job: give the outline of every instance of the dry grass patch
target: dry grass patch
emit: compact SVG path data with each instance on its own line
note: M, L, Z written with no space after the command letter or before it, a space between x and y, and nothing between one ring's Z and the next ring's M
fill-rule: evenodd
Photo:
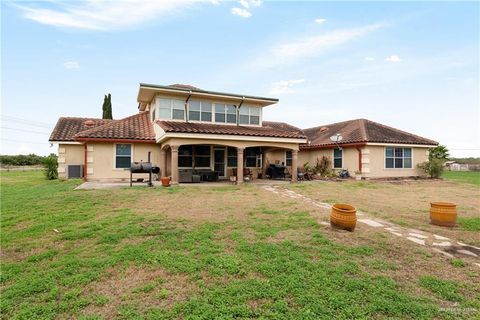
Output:
M446 228L430 225L429 216L430 202L439 201L456 202L459 218L475 218L480 216L480 189L476 186L439 180L420 180L416 181L383 182L375 181L316 182L287 186L293 190L310 197L314 200L331 203L338 202L351 204L360 210L372 215L406 227L415 228L455 239L478 246L480 245L480 232L467 230L458 227L454 228Z

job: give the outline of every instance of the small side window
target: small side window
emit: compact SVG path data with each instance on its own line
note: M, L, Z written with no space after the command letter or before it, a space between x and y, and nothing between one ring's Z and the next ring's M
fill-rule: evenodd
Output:
M116 147L116 155L115 157L116 161L115 167L118 168L130 168L131 164L131 156L132 152L131 148L131 144L117 144Z

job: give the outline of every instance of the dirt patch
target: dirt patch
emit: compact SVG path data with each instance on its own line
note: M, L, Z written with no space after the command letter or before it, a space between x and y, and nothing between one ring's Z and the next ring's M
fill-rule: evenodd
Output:
M96 314L101 315L106 318L112 318L116 316L121 305L132 302L138 302L139 306L158 307L166 309L170 308L176 303L185 301L193 295L198 292L197 286L189 280L188 276L184 274L172 274L167 272L161 268L144 268L130 267L124 270L118 269L110 269L107 276L102 280L94 283L86 288L84 292L94 297L105 297L105 303L94 303L83 310L83 314Z

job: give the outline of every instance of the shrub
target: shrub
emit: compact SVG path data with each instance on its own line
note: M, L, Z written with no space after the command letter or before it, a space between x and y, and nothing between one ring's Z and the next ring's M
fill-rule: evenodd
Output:
M58 165L57 156L54 154L50 154L49 156L44 158L43 163L43 164L45 168L45 175L48 180L53 180L58 178Z
M45 157L39 156L34 154L30 154L28 155L0 155L0 163L3 165L18 166L37 165L42 164L42 162Z
M427 175L432 178L439 178L443 171L443 165L444 161L440 159L432 158L432 159L418 166L422 168Z
M317 157L315 168L316 173L320 174L323 177L328 176L331 170L330 171L331 166L331 162L329 158L325 156L321 156L323 157L319 160Z
M310 166L309 162L305 162L303 166L305 172L310 174L314 174L315 173L315 169L311 164Z

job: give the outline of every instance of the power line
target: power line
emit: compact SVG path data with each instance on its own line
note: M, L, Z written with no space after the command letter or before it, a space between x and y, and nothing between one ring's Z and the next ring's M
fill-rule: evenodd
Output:
M50 143L51 142L46 142L42 143L38 142L24 141L21 140L7 139L2 138L1 140L4 141L20 143L35 144L40 144L44 145L48 143L49 145Z
M34 126L46 128L51 128L52 126L52 124L47 123L38 121L34 121L17 117L12 116L2 115L2 121L15 122L25 124L25 125Z
M7 127L0 127L2 129L14 130L17 131L26 132L40 134L47 135L50 133L44 132L42 132L30 130L22 129Z

